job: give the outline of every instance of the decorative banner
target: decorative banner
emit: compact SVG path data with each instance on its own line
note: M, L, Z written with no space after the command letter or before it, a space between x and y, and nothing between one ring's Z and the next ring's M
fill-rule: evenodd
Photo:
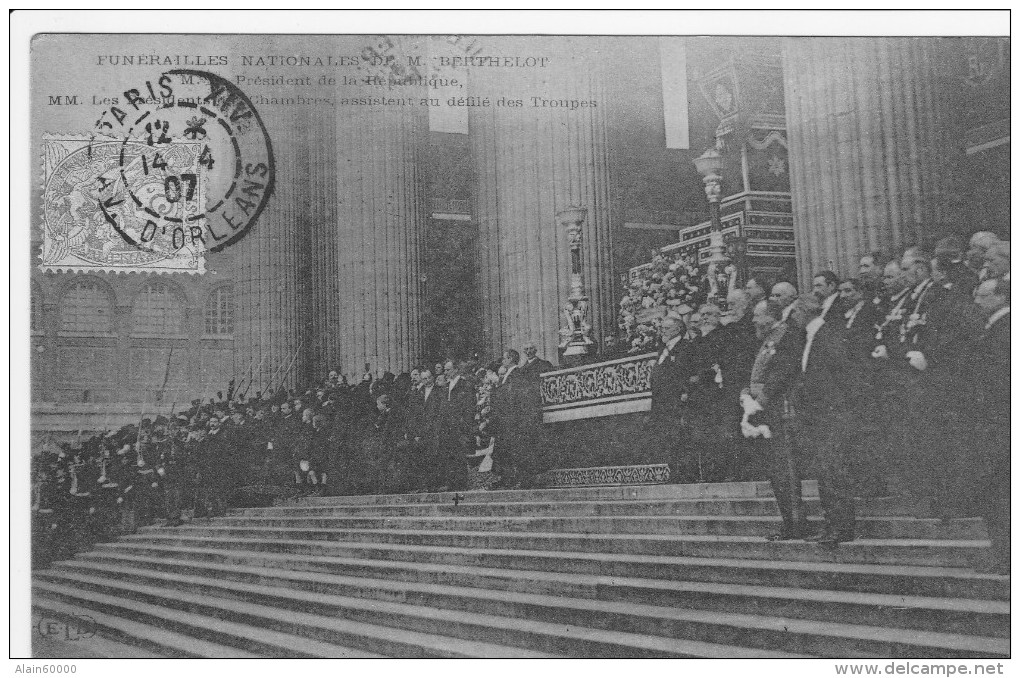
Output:
M44 170L42 271L93 272L205 273L203 241L192 237L192 229L201 234L205 218L190 218L204 211L206 184L200 157L204 144L170 139L155 149L144 142L94 136L44 134L43 139ZM131 243L109 222L108 214L138 246Z

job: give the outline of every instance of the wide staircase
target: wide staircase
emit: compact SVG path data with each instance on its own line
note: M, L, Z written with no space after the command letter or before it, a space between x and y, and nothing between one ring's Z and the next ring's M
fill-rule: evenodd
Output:
M101 642L157 656L252 657L917 657L1001 657L1009 655L1009 577L977 573L989 556L989 543L981 520L939 521L923 500L885 499L858 500L860 539L833 548L802 542L768 542L763 538L780 527L767 483L624 487L312 498L267 508L234 510L227 516L174 528L150 527L33 574L33 608L38 617L92 620ZM806 500L812 513L818 514L817 496ZM805 483L806 494L817 494L813 483Z

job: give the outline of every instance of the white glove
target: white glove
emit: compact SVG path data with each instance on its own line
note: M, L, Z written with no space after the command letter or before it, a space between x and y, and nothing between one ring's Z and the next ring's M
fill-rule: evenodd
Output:
M746 418L754 414L763 410L762 406L748 393L742 393L740 397L740 402L742 410L744 413Z
M911 366L920 371L924 371L927 369L928 365L927 361L923 353L919 351L910 351L905 354Z
M870 356L877 359L884 359L888 358L888 351L886 345L878 345L874 350Z
M740 424L742 434L746 438L753 438L762 437L768 439L772 438L770 428L766 425L751 425L745 418Z

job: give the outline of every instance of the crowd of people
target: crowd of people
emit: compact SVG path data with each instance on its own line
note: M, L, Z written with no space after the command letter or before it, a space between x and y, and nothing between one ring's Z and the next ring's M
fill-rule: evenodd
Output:
M833 544L855 539L854 496L894 496L930 498L939 518L985 517L1000 571L1009 569L1009 243L986 231L971 237L969 247L953 236L939 241L931 253L912 246L895 259L876 252L861 256L858 277L843 279L827 269L813 276L811 293L801 294L791 282L750 279L743 288L729 291L725 315L714 303L675 307L658 322L661 343L653 374L652 422L678 482L770 479L779 504L784 527L774 540L803 539ZM817 477L826 526L819 534L810 533L801 502L801 479Z
M299 394L282 390L270 396L243 397L233 387L206 402L194 401L186 411L149 419L71 444L50 447L33 458L33 546L36 563L42 564L159 520L170 526L182 525L184 514L196 518L223 516L229 506L262 505L280 496L394 493L469 489L469 470L481 468L500 488L525 487L543 468L539 374L553 368L527 343L524 360L516 350L506 350L500 363L450 359L431 367L419 366L399 377L387 372L375 381L369 373L354 386L333 370L324 382Z
M784 524L774 540L805 539L834 544L855 539L854 496L932 497L941 518L984 516L993 542L998 568L1009 570L1009 243L983 231L972 236L968 249L959 238L944 238L930 254L915 246L893 259L876 252L861 256L858 277L842 279L830 270L815 274L810 293L800 294L792 282L751 278L719 303L671 303L654 325L658 354L653 368L650 441L670 463L674 483L770 479ZM351 385L335 371L315 388L245 398L231 386L219 398L192 402L189 409L48 450L33 457L33 546L41 563L160 519L178 526L185 512L198 518L223 515L228 506L265 504L278 496L468 490L471 468L483 470L503 488L528 487L541 472L552 467L542 436L540 373L554 369L530 343L522 355L510 348L499 363L453 360ZM801 501L801 479L816 477L826 522L822 533L810 534Z

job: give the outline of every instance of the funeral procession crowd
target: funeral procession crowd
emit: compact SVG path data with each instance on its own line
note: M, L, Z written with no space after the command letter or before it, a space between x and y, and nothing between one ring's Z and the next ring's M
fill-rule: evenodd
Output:
M672 482L771 481L783 525L770 541L805 539L830 546L855 539L855 497L892 496L930 500L941 518L984 517L1000 571L1009 569L1009 242L979 231L966 243L955 236L941 239L930 253L914 246L901 253L864 253L857 277L843 279L827 269L813 275L811 292L799 293L793 283L753 277L721 297L703 295L693 303L673 306L654 322L656 336L639 350L656 350L651 376L650 441L669 461ZM224 397L194 402L189 410L51 449L33 459L33 552L41 565L160 518L179 526L185 509L196 518L224 515L227 506L271 498L280 487L293 496L467 490L480 463L499 488L531 487L539 473L553 467L542 433L540 374L554 368L530 345L503 353L502 363L453 360L351 385L334 371L323 384L299 393L283 391L246 398L232 382ZM809 530L800 493L803 478L816 478L824 517L823 530ZM602 358L614 357L607 340Z

